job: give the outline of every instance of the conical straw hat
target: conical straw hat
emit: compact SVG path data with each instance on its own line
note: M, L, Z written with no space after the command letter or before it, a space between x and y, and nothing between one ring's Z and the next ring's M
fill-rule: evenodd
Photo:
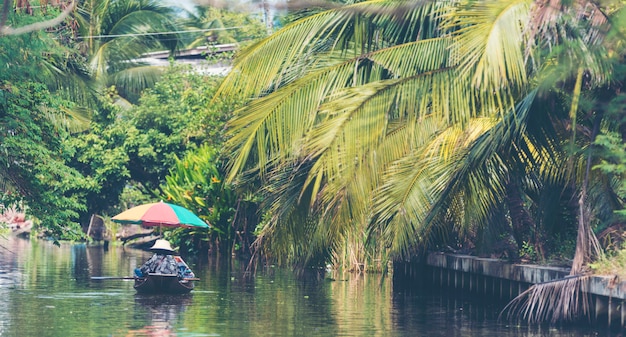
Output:
M163 239L158 239L150 249L151 250L156 251L160 251L173 253L175 252L168 241Z

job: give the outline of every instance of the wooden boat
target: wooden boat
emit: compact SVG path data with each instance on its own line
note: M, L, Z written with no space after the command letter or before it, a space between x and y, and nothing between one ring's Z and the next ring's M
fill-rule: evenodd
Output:
M189 293L194 287L194 282L195 278L184 279L180 279L177 274L165 274L149 273L147 277L135 278L134 288L138 293L159 294L180 294Z

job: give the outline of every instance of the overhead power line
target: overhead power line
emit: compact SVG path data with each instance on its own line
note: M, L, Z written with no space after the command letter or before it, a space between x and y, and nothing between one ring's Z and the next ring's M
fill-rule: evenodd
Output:
M119 34L103 35L83 36L79 36L75 38L79 39L101 38L116 37L127 37L142 36L163 35L185 33L192 33L212 31L227 30L243 28L243 26L239 26L235 27L217 28L205 29L193 30L173 31L159 32L141 33Z

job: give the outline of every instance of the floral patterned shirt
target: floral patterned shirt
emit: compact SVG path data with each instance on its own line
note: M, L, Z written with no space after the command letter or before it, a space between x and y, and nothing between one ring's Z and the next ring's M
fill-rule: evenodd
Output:
M177 274L178 269L176 261L172 255L168 255L154 254L151 258L140 267L140 269L143 275L147 275L148 273L169 274Z

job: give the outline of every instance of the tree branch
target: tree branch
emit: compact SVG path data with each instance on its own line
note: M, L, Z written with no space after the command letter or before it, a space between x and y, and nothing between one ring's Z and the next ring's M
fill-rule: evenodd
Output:
M40 22L35 23L21 27L16 28L12 28L3 24L7 20L2 20L3 25L0 28L0 36L7 35L16 35L23 34L35 31L44 29L55 26L61 23L70 15L74 8L77 0L73 0L65 9L60 15L52 19L46 21ZM7 13L3 12L3 16Z

